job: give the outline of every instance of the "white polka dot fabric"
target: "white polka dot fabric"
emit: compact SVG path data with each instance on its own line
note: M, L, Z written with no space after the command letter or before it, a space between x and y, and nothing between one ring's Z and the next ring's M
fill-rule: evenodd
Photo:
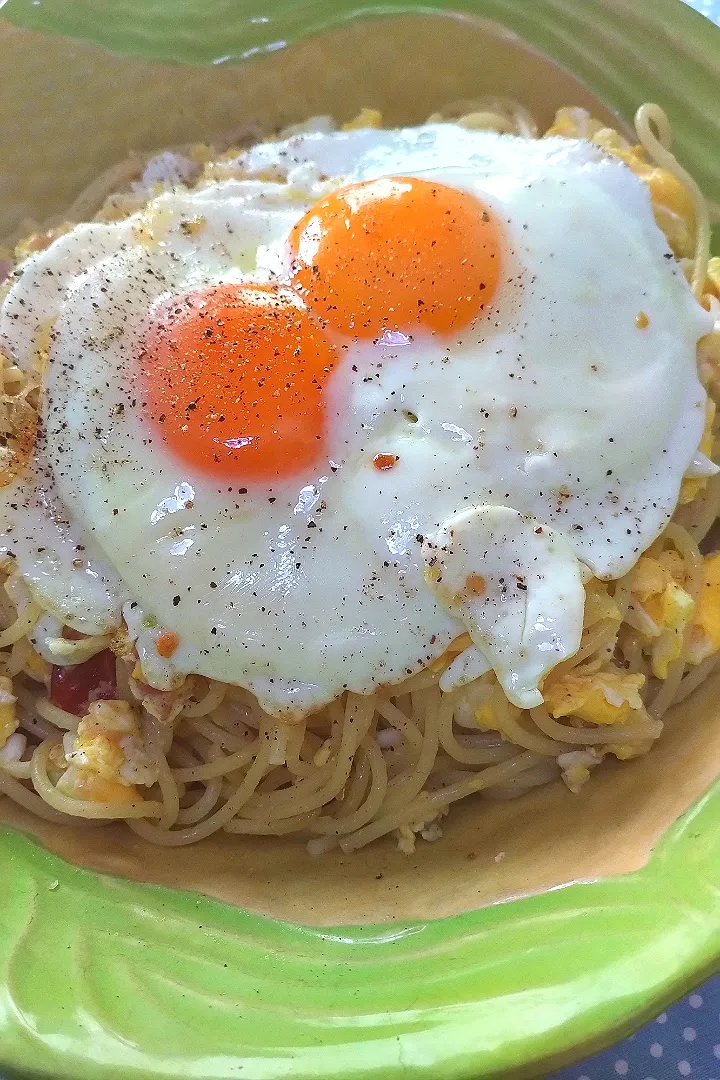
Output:
M720 1080L720 976L684 999L626 1041L609 1050L553 1075L545 1080L614 1080L619 1077L629 1080L680 1080L685 1077L694 1080Z

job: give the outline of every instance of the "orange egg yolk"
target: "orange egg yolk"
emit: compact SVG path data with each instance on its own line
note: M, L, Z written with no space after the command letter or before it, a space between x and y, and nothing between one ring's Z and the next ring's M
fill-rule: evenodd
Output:
M140 360L144 405L151 423L156 426L170 451L188 465L218 478L263 483L289 477L318 461L322 454L326 431L325 383L338 357L319 322L292 290L260 285L223 284L184 296L165 306L147 332Z
M312 309L328 321L331 326L349 336L376 339L387 329L411 334L420 329L445 335L466 328L481 315L496 291L501 270L502 241L501 228L489 209L474 196L452 187L422 179L401 177L379 179L350 185L340 189L315 204L292 229L290 239L294 284Z

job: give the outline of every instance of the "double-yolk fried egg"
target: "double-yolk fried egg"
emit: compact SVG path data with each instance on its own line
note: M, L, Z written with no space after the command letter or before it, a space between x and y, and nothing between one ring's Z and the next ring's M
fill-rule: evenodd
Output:
M237 164L243 178L164 192L123 222L81 224L21 265L1 311L0 346L19 366L42 368L42 424L28 465L2 493L3 544L45 607L78 631L105 634L138 607L170 675L192 672L248 687L271 715L302 715L351 690L362 694L399 681L433 662L465 631L473 642L443 676L446 689L493 668L508 697L523 708L539 704L543 675L579 647L586 580L621 577L660 533L676 507L682 477L713 470L699 452L707 400L696 374L696 342L710 327L654 221L647 190L625 165L586 142L554 138L539 141L465 130L449 123L404 130L312 133L254 147Z

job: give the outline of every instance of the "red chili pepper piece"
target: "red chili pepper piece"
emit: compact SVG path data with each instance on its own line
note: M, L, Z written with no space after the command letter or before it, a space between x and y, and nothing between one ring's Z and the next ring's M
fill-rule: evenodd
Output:
M81 716L86 713L89 705L92 701L114 699L117 695L116 659L112 650L106 649L83 663L75 665L53 666L50 688L50 700L53 704L70 713Z

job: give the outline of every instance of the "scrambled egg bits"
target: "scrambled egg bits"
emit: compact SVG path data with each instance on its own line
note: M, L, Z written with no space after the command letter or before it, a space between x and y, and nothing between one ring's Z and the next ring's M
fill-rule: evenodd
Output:
M133 707L123 700L95 701L80 721L76 732L68 732L64 737L62 745L56 747L51 756L51 762L60 772L57 782L57 789L66 795L98 802L136 802L142 798L137 786L150 786L157 781L157 767L144 746L138 714Z
M695 603L685 587L683 563L676 551L668 550L655 557L642 556L633 571L631 590L632 595L631 614L636 631L648 646L652 673L659 679L667 678L669 664L679 657L683 646L684 632L691 620L695 610Z
M0 750L4 746L8 738L18 729L18 722L16 710L16 698L13 693L12 680L5 676L0 676Z
M697 600L694 617L690 629L687 655L690 663L699 664L720 649L720 552L707 557L704 562L704 578Z
M645 682L644 676L637 674L628 674L611 664L605 671L589 674L576 674L571 672L555 680L550 677L543 689L546 707L554 718L570 716L590 724L601 725L623 724L629 721L633 711L644 712L644 706L639 692Z

